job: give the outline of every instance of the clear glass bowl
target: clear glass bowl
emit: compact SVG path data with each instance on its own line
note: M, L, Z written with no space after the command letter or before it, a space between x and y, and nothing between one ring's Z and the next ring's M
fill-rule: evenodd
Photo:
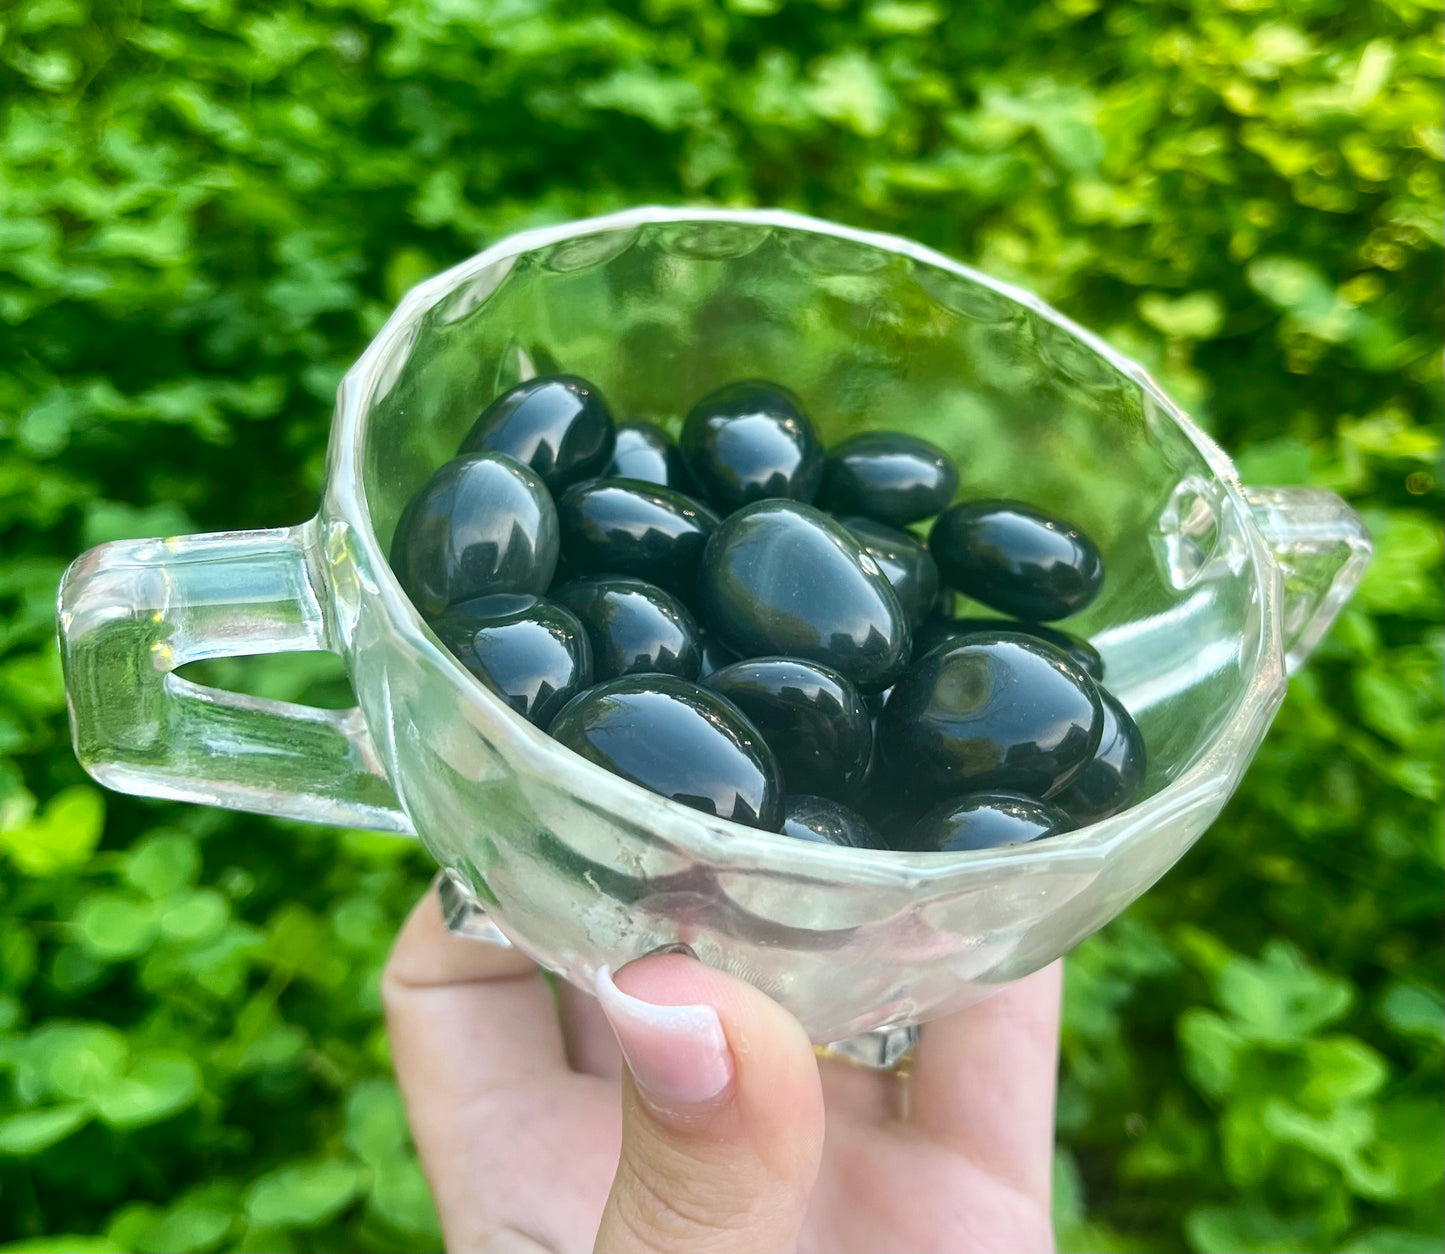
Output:
M1370 548L1358 518L1335 496L1310 489L1243 489L1228 458L1138 368L1033 297L915 244L778 212L641 209L513 237L413 290L341 384L321 513L303 527L107 545L79 557L61 586L60 623L76 752L97 780L121 790L343 824L416 832L453 883L530 956L586 989L596 970L678 942L777 997L820 1042L917 1022L952 1011L1057 958L1121 911L1174 863L1219 813L1255 752L1284 693L1286 673L1310 652L1360 577ZM913 432L944 446L959 464L963 495L1021 497L1078 521L1103 547L1109 572L1102 596L1069 627L1092 638L1105 657L1108 683L1139 720L1151 753L1145 798L1122 814L1066 836L1007 849L955 855L861 851L802 843L708 817L599 770L515 715L446 653L404 596L384 558L401 508L495 394L523 378L561 368L596 382L620 418L650 418L673 430L701 392L742 376L772 377L799 392L827 444L872 427ZM360 710L327 712L203 688L173 673L200 657L329 648L345 657Z

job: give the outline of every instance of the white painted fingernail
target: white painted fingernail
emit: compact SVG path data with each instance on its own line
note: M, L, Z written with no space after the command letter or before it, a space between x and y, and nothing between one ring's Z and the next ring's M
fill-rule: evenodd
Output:
M728 1087L733 1075L732 1057L716 1010L704 1004L669 1006L647 1002L623 992L614 982L609 968L603 967L597 973L596 994L600 1005L614 1031L622 1053L637 1084L655 1102L666 1107L693 1106L712 1101Z

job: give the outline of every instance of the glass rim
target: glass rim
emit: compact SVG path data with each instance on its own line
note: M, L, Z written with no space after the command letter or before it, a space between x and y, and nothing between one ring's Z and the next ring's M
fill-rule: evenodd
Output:
M692 856L746 870L750 865L805 878L894 885L949 882L983 868L1047 858L1052 867L1075 860L1093 867L1215 792L1221 808L1283 698L1285 683L1280 570L1248 506L1233 461L1156 383L1144 368L1033 294L901 236L858 229L785 210L645 206L515 233L410 289L338 386L322 513L345 524L375 584L366 593L381 604L390 628L407 647L441 665L491 717L488 730L505 743L504 755L522 759L552 782L595 807L655 826L660 836ZM399 584L374 530L361 474L362 448L373 398L394 380L425 313L457 288L522 255L583 236L677 223L733 223L823 235L893 254L976 283L1036 314L1081 343L1134 383L1179 427L1205 462L1240 521L1261 606L1261 640L1247 684L1234 709L1193 764L1162 789L1116 815L1045 841L963 853L861 850L796 840L722 819L651 793L566 749L519 715L476 679L438 642Z

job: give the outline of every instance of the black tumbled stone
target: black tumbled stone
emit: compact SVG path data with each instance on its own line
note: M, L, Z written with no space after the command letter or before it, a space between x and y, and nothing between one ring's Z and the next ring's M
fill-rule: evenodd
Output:
M437 617L448 605L474 597L499 593L541 594L547 590L557 562L559 546L558 517L552 498L537 474L515 460L502 454L488 453L455 458L435 472L407 505L398 522L391 548L391 565L404 591L424 617Z
M855 687L836 670L795 658L759 657L732 663L707 677L705 686L722 694L737 705L766 739L783 771L787 792L840 798L852 795L862 785L872 753L871 716Z
M820 503L839 514L862 515L896 528L936 515L950 503L958 484L957 470L946 453L931 443L905 434L879 431L859 434L838 445L827 457Z
M534 378L513 387L486 407L462 442L459 453L493 451L512 456L535 471L554 493L576 481L602 473L613 455L614 427L608 407L594 385L570 374Z
M711 508L670 488L637 480L600 479L574 485L557 500L564 557L580 573L612 573L633 575L690 599L707 541L719 522L717 514Z
M474 676L504 699L519 714L544 729L565 704L593 682L591 649L584 627L570 611L559 605L526 594L500 594L470 599L454 605L429 624L440 640Z
M1065 654L1035 638L1018 633L998 632L970 636L934 650L916 663L893 690L879 718L877 732L882 759L916 805L976 791L1005 790L1043 798L1065 787L1097 750L1104 722L1102 702L1095 682Z
M742 657L792 656L832 666L866 694L886 687L907 667L911 636L906 616L890 584L847 529L819 510L794 501L770 500L752 504L726 518L710 538L698 577L696 607L705 628Z
M817 494L823 474L823 451L812 425L796 396L787 389L761 380L747 380L719 388L699 400L685 419L680 442L682 457L700 492L724 514L761 499L782 498L811 502Z
M631 674L662 673L696 680L701 662L700 634L691 613L676 597L657 586L631 576L583 576L555 590L551 597L579 618L591 643L594 675L597 683Z
M557 741L597 765L654 792L717 817L776 832L782 821L784 796L780 771L762 736L728 700L689 681L662 675L630 676L600 684L574 698L553 721L549 732Z
M935 523L928 542L945 584L986 605L1029 622L1044 622L1067 617L1087 607L1096 597L1104 580L1104 564L1098 548L1075 525L1024 503L1006 500L981 500L961 503L944 512Z

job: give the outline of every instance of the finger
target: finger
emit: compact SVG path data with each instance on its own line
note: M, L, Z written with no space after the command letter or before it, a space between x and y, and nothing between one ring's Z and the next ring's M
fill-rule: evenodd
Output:
M951 1146L1045 1205L1050 1194L1061 994L1061 963L1056 963L999 991L984 1002L923 1028L914 1063L912 1082L913 1126L934 1140Z
M902 1116L902 1089L895 1072L875 1069L847 1061L823 1058L818 1061L825 1103L830 1123L836 1122L840 1117L856 1124L879 1126L891 1123Z
M569 984L562 984L558 989L558 1007L569 1065L578 1073L615 1081L623 1074L624 1066L616 1038L595 997Z
M583 1247L595 1231L620 1141L614 1096L604 1083L569 1072L551 991L535 966L514 951L452 936L445 928L435 894L429 892L405 924L383 975L383 990L394 1063L423 1168L432 1189L449 1249L513 1251Z
M824 1130L822 1093L812 1047L799 1024L774 1002L750 986L683 955L657 955L627 966L614 982L605 970L598 977L598 996L630 1069L623 1088L623 1150L595 1245L598 1251L668 1251L677 1254L708 1250L780 1251L794 1248L817 1170Z

